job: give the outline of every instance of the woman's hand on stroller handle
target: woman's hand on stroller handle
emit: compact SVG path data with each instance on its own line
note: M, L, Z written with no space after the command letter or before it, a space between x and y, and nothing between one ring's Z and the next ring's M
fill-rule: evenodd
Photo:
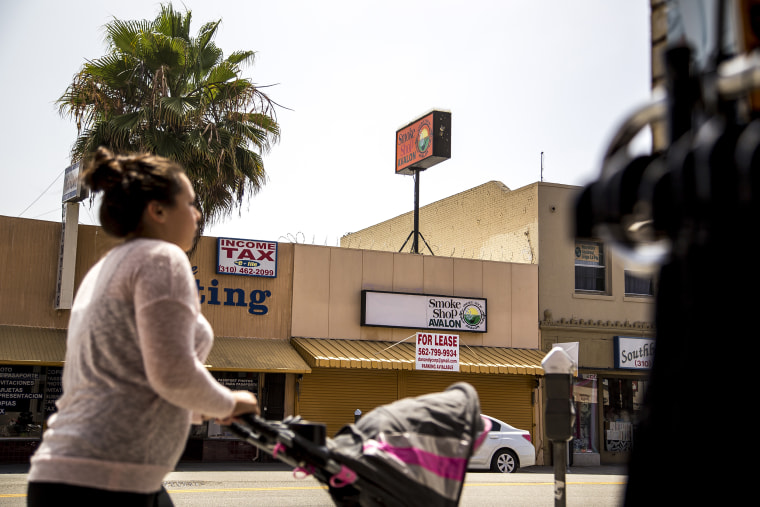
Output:
M218 423L224 425L228 425L239 416L246 414L260 414L260 409L256 397L249 391L233 391L233 396L235 400L235 405L232 413L226 417L218 420Z

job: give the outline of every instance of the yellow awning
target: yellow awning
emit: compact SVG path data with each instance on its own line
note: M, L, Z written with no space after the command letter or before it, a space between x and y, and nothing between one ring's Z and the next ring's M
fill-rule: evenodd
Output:
M1 325L0 330L0 364L21 364L47 366L58 366L63 365L65 354L66 330L23 326L13 326Z
M207 358L206 363L211 370L265 372L263 373L310 373L311 369L308 365L286 339L269 339L222 337L216 337L212 350Z
M393 369L415 370L415 344L404 342L400 343L358 340L293 338L290 342L311 367L338 368ZM469 373L542 375L541 360L547 355L542 351L534 349L504 348L460 345L460 372Z
M311 369L286 339L274 339L216 337L213 348L205 362L211 370L236 371L246 371L270 373L310 373ZM47 366L60 366L64 364L66 346L66 330L20 326L0 326L0 364L21 364Z

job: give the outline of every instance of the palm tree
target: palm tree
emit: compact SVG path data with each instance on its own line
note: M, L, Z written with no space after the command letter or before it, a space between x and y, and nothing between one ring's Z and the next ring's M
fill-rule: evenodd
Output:
M175 160L185 167L196 191L205 226L229 215L264 184L266 177L262 157L279 138L279 126L276 120L275 103L251 81L240 76L242 67L253 63L255 52L238 50L224 59L222 51L213 41L221 21L205 23L195 37L190 35L191 12L179 13L169 4L163 5L155 20L123 21L115 18L105 26L108 51L104 57L85 63L58 102L60 114L76 120L79 135L72 148L72 162L83 160L103 145L117 152L147 151Z

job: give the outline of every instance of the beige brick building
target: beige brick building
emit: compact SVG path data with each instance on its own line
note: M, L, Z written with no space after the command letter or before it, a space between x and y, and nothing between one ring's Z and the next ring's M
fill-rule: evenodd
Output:
M531 243L537 241L537 212L535 190L530 187L512 191L499 181L493 181L420 208L420 231L425 241L420 241L420 252L437 256L536 264L535 253ZM399 252L413 229L413 211L357 232L345 235L341 240L341 247ZM410 238L403 250L409 252L412 242Z

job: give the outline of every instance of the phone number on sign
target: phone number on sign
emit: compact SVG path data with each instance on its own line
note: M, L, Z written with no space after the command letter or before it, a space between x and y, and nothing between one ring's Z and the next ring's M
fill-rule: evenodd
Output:
M270 269L254 268L227 266L217 265L217 273L244 274L249 275L270 276L274 276L274 270Z
M425 348L418 348L418 356L427 356L450 357L457 357L459 351L452 349L447 349Z

